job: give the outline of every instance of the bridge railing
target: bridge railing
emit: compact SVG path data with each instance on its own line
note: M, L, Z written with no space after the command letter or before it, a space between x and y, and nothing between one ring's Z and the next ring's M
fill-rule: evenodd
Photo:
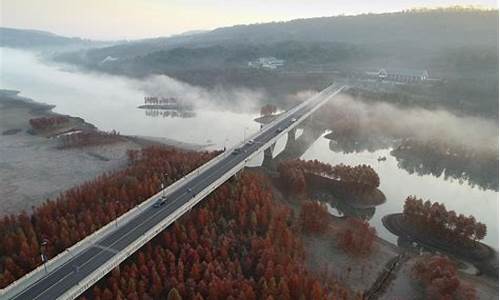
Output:
M113 231L120 225L127 222L136 216L145 208L150 206L163 194L168 195L178 188L187 183L194 177L204 172L228 155L231 155L231 149L223 152L203 165L173 183L114 220L110 222L101 228L50 260L44 265L40 266L0 291L0 295L2 299L12 297L21 292L28 286L39 280L46 274L45 267L48 271L57 269L69 261L74 256L96 242L105 235ZM182 206L168 217L151 229L144 235L97 269L78 284L63 295L62 299L74 299L89 287L148 241L152 239L157 233L165 228L173 222L186 211L190 209L215 189L245 166L245 164L260 152L268 148L282 135L278 135L260 147L258 151L253 152L248 158L240 163L211 184L194 198ZM286 113L267 125L273 124L295 112L319 97L330 91L335 85L331 85L306 101L292 108ZM303 116L283 130L283 134L291 130L321 105L318 104L315 109ZM255 137L273 126L266 126L251 136ZM232 149L242 146L246 141L244 141ZM325 101L326 101L334 95L330 95ZM335 93L336 95L343 87Z
M230 153L226 151L213 158L209 161L168 186L164 189L157 193L123 214L116 219L111 221L102 227L57 255L43 265L43 264L26 274L3 289L0 290L0 299L9 298L23 291L25 288L39 280L49 272L55 270L71 260L76 255L87 248L90 245L95 243L107 234L115 230L119 226L127 222L139 214L145 208L151 205L162 195L168 195L176 189L189 181L192 177L196 176L205 171Z

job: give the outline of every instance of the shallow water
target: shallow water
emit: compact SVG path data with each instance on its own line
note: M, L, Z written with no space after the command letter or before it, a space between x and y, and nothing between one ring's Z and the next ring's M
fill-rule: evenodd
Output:
M6 48L0 48L0 88L17 90L21 91L20 95L44 103L55 105L55 112L81 117L103 130L108 131L114 130L127 135L136 135L168 138L183 142L201 144L213 144L212 149L233 145L257 131L260 126L252 120L257 116L257 112L240 113L225 109L219 109L214 106L207 108L196 108L194 118L166 117L148 115L146 110L136 108L143 103L143 98L146 94L144 87L148 87L149 82L130 79L125 77L78 71L68 66L43 63L34 53ZM191 92L187 86L170 79L168 83L172 86L181 86L186 93L200 93L199 88L193 88ZM212 103L211 99L203 99L205 103ZM209 93L201 93L207 97L211 97Z
M146 83L124 77L80 72L63 65L54 65L41 62L33 53L10 49L0 48L0 88L20 90L22 96L28 97L40 102L56 105L55 112L81 117L105 131L116 130L123 134L159 137L163 137L189 143L206 144L213 144L212 149L232 146L259 129L259 124L253 121L258 113L238 113L229 110L207 109L196 109L194 118L150 116L136 106L143 104L143 97L147 95L141 87ZM380 236L395 243L397 238L386 230L380 220L386 214L401 212L406 196L411 195L444 203L447 208L466 215L473 215L488 226L488 233L484 242L496 248L498 244L498 192L484 190L454 181L427 175L410 174L406 171L398 167L396 159L390 155L390 149L368 152L346 154L330 151L329 140L321 137L303 154L302 159L315 159L332 164L370 164L382 178L380 188L387 198L386 203L377 207L370 221ZM377 157L386 156L388 161L378 162ZM337 209L331 208L332 213L341 214ZM209 104L212 99L205 99Z
M346 154L330 150L329 145L330 140L322 136L302 155L302 159L310 160L314 159L334 165L342 163L351 165L366 164L374 168L380 178L380 189L385 195L387 199L385 203L376 207L375 213L369 222L376 228L379 236L396 244L397 237L386 230L382 223L381 218L388 214L401 212L407 195L415 195L420 198L444 203L448 210L454 210L458 213L475 216L477 220L487 225L488 232L484 242L496 249L498 248L498 228L499 224L498 213L498 192L487 190L483 190L478 187L473 187L465 183L461 183L457 180L445 179L443 175L439 177L428 175L409 174L406 170L399 168L395 157L390 155L390 148L373 152L366 151ZM387 160L378 163L377 158L386 156Z

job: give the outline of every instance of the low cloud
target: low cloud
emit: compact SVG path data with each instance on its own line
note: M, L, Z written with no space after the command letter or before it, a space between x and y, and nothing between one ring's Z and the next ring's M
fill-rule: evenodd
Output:
M173 97L191 104L198 108L203 108L221 110L229 110L235 112L244 112L257 111L265 101L266 97L265 93L244 88L232 88L228 89L217 86L211 89L194 86L163 75L147 77L143 82L141 82L139 88L147 94L151 96L156 96Z

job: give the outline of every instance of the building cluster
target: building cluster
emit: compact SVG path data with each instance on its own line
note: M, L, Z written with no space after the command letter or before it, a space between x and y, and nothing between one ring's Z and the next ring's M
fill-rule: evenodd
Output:
M272 69L273 70L278 68L284 66L285 62L284 60L276 58L277 57L260 57L252 61L248 62L248 66L254 68Z
M397 69L381 68L376 72L366 72L366 74L372 77L376 77L379 80L384 81L407 82L413 82L424 81L429 80L429 75L427 70L402 69Z
M173 97L159 97L149 96L145 96L144 99L144 103L147 104L168 105L170 104L177 104L177 99Z

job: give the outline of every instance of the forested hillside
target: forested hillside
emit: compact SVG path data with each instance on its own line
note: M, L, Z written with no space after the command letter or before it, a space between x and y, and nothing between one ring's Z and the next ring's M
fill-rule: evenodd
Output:
M10 28L0 27L0 47L25 48L43 47L52 46L58 46L81 45L88 44L91 42L78 38L70 38L57 35L49 32L36 30L27 30Z

